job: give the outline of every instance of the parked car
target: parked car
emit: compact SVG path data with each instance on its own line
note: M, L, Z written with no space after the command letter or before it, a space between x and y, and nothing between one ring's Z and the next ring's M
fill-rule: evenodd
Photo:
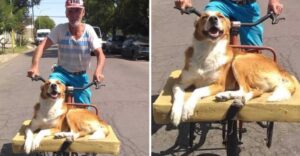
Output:
M50 34L51 30L49 29L38 29L36 33L35 43L37 44L37 45L41 42Z
M97 26L93 26L93 28L95 31L98 37L98 38L102 38L102 36L101 29Z
M104 47L106 43L106 42L107 41L103 40L101 29L97 26L93 26L93 28L97 35L99 42L101 42L102 46L102 48L106 48ZM91 55L94 56L95 56L94 52L91 52Z
M135 38L129 38L123 42L122 49L122 57L127 58L134 60L136 60L140 58L144 58L149 59L149 44L148 40L144 40Z
M112 44L112 37L109 37L106 41L102 46L102 50L103 49L105 53L109 53L109 50L111 49L109 49Z
M106 46L105 50L106 48L106 52L111 53L120 54L122 50L122 45L126 38L125 36L121 36L117 35L118 36L112 37L113 38L107 40Z

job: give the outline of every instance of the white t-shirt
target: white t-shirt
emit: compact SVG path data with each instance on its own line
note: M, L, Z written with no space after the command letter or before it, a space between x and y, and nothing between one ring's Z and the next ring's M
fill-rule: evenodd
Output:
M73 72L86 71L90 64L91 55L89 54L96 49L102 47L101 41L97 36L96 32L94 31L93 27L88 24L84 24L85 26L84 31L80 38L76 40L71 34L69 30L68 23L64 23L66 24L61 24L55 27L48 36L54 44L58 43L58 62L57 64L62 67L66 70L70 72Z

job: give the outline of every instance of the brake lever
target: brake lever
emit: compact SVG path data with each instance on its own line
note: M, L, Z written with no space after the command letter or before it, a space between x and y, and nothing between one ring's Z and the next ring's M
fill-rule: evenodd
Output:
M45 83L46 81L43 77L36 75L33 77L31 77L31 80L34 81L39 81L40 80Z
M200 17L201 16L200 12L193 7L188 7L185 9L179 8L175 6L174 8L180 10L181 12L189 15L193 13L194 14L195 14Z
M106 85L104 84L99 83L101 82L95 81L94 81L95 87L95 89L101 89L99 88Z
M273 26L274 24L278 24L281 20L285 20L287 18L283 17L278 18L278 16L272 11L269 13L271 14L270 17L272 21Z

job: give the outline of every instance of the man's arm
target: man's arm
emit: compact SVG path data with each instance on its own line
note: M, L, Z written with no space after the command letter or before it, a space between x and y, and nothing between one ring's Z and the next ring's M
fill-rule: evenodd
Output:
M103 70L105 62L105 56L103 52L102 48L98 48L96 49L95 49L94 53L95 53L97 60L97 64L95 72L93 76L93 80L98 82L102 82L104 79Z
M283 9L283 4L281 4L279 0L269 0L268 6L268 10L270 11L274 11L275 14L278 15L282 13Z
M39 75L39 65L40 59L42 56L43 52L53 44L53 42L48 37L40 43L36 49L32 58L32 64L30 69L28 70L27 75L29 77L36 77L34 76Z

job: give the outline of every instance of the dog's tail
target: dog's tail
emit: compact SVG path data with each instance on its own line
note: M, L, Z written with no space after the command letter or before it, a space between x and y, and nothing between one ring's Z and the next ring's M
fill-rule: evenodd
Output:
M90 140L103 139L107 136L108 136L109 132L109 128L107 124L105 122L101 121L100 122L101 123L100 125L96 130L89 138Z
M103 128L101 128L97 129L91 136L90 134L89 140L94 140L103 139L107 136L106 135Z
M281 101L289 99L293 95L296 90L296 86L298 83L297 79L293 76L291 75L287 72L283 70L281 72L280 70L281 77L281 81L277 85L275 88L274 92L272 94L268 99L268 101Z
M29 154L31 151L33 139L33 133L31 129L27 127L25 130L25 134L26 138L24 146L24 151L25 149L26 154Z
M298 84L298 80L292 75L290 74L286 71L282 70L281 72L282 78L282 82L284 86L288 89L292 96L292 93L293 95L296 89L296 85Z

